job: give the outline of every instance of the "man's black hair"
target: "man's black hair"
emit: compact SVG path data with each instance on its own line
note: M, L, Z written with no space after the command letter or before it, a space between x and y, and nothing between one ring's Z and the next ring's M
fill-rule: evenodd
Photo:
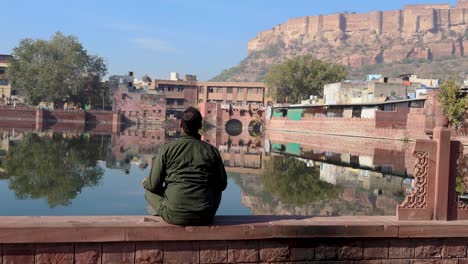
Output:
M198 134L198 130L201 128L202 120L202 116L201 114L196 108L192 107L188 107L183 113L181 122L181 126L184 131L188 134Z

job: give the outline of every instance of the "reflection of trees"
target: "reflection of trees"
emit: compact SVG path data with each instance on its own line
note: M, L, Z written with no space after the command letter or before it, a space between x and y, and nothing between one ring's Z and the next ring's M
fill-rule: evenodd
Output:
M271 159L265 162L261 177L264 186L266 190L290 203L297 205L301 205L310 202L337 198L340 188L332 184L319 180L319 169L315 167L311 168L307 167L305 163L292 157L287 157L273 156Z
M41 138L34 134L29 134L19 143L11 148L5 163L6 174L10 179L10 187L20 199L29 199L46 198L50 206L54 207L58 205L67 205L81 192L82 188L97 185L101 179L103 174L103 169L97 166L96 162L100 155L98 148L99 144L83 137L68 139L63 138L61 135L55 135L50 138Z

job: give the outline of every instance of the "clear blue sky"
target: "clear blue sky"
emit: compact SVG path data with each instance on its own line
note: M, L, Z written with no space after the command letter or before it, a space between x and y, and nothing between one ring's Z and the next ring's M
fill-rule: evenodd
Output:
M148 0L144 1L64 0L0 0L2 24L0 43L0 54L9 54L21 38L37 38L48 39L57 31L77 36L89 53L98 55L105 58L109 67L109 74L122 74L132 69L138 78L145 74L158 78L168 78L171 71L196 74L200 80L206 80L218 74L224 69L235 65L247 55L247 42L259 32L285 22L289 18L348 11L361 13L376 10L391 10L402 9L404 4L430 3L447 3L456 4L456 0L443 1L425 0L289 0Z

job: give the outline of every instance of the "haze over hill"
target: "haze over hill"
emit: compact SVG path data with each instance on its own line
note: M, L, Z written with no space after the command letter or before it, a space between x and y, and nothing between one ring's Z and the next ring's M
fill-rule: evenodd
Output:
M224 71L212 79L218 81L261 81L271 66L299 55L310 54L319 59L329 62L350 66L350 78L361 79L368 73L381 73L388 76L397 75L401 73L414 73L434 78L446 78L453 74L463 78L468 77L468 60L465 54L465 47L468 42L468 0L459 0L455 8L449 4L405 5L403 10L385 11L378 11L362 14L346 13L295 18L260 33L248 43L249 54L239 65Z

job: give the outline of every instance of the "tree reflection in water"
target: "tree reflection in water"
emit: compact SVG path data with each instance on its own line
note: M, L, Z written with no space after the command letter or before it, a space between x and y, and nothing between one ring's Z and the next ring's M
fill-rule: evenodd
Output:
M303 162L292 157L272 156L269 160L265 161L261 176L262 182L266 190L279 198L295 205L302 205L306 203L322 200L334 199L337 198L341 188L332 184L319 180L320 172L318 167L309 167Z
M100 157L99 146L83 136L72 138L65 138L61 135L55 134L51 137L40 137L35 134L27 134L24 139L17 144L11 147L5 163L6 176L10 179L9 188L15 192L16 196L20 199L34 199L45 198L51 208L60 205L65 206L71 204L71 200L75 198L82 188L96 186L100 181L103 175L104 171L101 167L97 166L97 161Z

